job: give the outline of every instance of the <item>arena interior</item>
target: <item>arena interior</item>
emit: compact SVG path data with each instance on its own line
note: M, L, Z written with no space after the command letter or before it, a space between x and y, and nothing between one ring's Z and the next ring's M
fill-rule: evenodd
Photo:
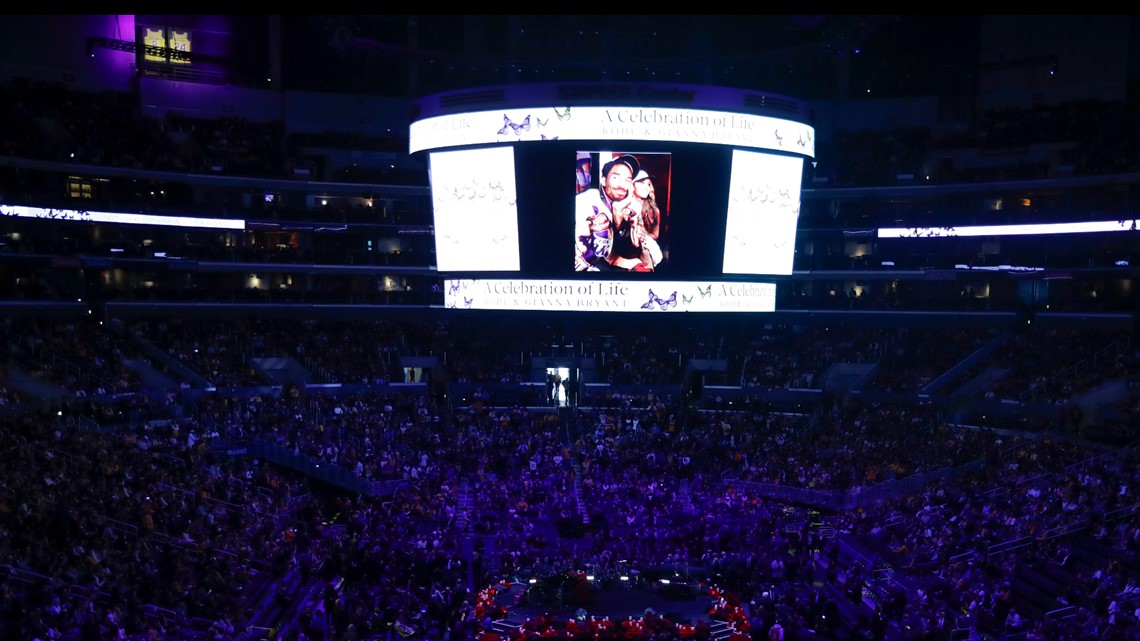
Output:
M617 15L10 15L0 19L0 461L0 638L24 641L517 641L545 639L677 641L1119 641L1140 639L1140 345L1137 340L1140 168L1140 26L1135 16ZM623 184L656 186L656 204L620 219L610 171L628 171ZM787 206L787 225L738 228L740 206L772 198ZM574 244L575 197L614 209L604 228L592 217ZM447 149L513 165L461 164L446 188ZM638 230L634 258L617 256L622 229ZM755 167L794 168L778 189ZM490 112L496 125L471 138L463 127ZM483 198L500 208L466 209Z

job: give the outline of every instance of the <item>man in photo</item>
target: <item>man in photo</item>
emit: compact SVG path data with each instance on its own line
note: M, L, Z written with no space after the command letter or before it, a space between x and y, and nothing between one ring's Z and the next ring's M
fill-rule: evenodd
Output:
M632 204L632 181L640 170L640 164L632 155L621 155L604 164L602 168L601 183L597 189L589 189L576 196L575 211L575 271L601 271L615 268L611 254L620 223L624 224L628 233L629 225L626 212Z

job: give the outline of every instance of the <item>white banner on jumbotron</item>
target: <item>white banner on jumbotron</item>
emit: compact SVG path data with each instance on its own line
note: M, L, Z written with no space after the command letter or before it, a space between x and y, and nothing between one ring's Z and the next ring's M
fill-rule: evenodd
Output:
M776 284L764 282L728 282L596 280L460 279L447 279L445 283L445 307L459 309L654 312L775 312Z
M780 118L710 110L646 107L545 107L472 112L427 118L411 123L409 131L409 154L425 150L473 145L562 140L600 141L604 140L680 142L730 145L736 147L780 151L814 157L814 128L804 123Z

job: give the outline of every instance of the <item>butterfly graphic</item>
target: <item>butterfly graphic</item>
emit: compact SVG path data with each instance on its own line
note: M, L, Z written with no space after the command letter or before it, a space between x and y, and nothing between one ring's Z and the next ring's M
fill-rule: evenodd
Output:
M491 242L496 245L507 240L508 236L507 234L504 234L500 236L495 238L491 238Z
M498 131L498 135L503 135L512 131L517 135L521 135L521 132L530 130L530 115L527 115L525 119L520 123L515 123L504 113L504 126Z
M783 142L783 136L781 136L778 129L774 131L774 135L779 145L782 146Z
M562 121L568 120L570 117L570 111L571 111L570 107L566 107L564 112L559 112L558 108L554 108L555 113L559 120Z
M677 293L675 290L669 299L663 299L658 296L650 289L648 301L641 306L642 309L653 309L655 303L657 304L659 309L666 310L676 306L677 302Z
M702 299L710 297L712 294L712 284L710 284L702 290L698 285L698 291L701 295Z
M558 136L548 137L544 134L540 134L541 140L546 141L558 140Z
M449 286L449 294L455 294L459 293L460 285L459 281L453 281Z
M454 300L447 302L446 307L450 309L454 309L458 307L457 306Z
M806 146L806 142L803 136L802 135L797 139L797 144L802 148Z
M549 118L545 120L540 119L536 115L536 122L539 127L542 128L546 127L549 122Z
M474 301L474 299L473 298L469 298L464 296L464 304L465 308L471 308Z
M691 304L693 300L693 296L688 296L682 295L682 302L686 305Z

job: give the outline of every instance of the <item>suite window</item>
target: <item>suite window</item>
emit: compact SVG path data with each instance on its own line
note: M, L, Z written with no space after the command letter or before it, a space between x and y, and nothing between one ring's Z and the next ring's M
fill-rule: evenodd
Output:
M93 199L94 195L94 188L90 181L70 176L67 180L66 194L71 198Z

